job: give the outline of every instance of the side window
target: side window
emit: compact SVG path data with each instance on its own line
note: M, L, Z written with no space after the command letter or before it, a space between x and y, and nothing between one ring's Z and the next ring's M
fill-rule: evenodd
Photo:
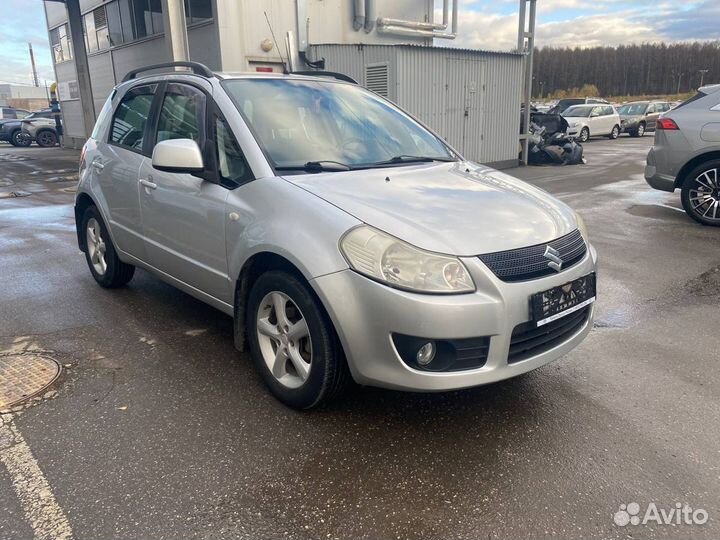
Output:
M594 106L591 112L591 116L602 116L603 114L603 107L597 106L595 108Z
M17 117L16 113L14 109L5 108L4 110L3 108L3 118L8 119L16 119Z
M16 118L21 119L25 118L26 117L30 114L29 111L28 111L17 109L16 112Z
M157 86L153 84L134 88L125 95L115 111L111 127L109 142L138 151L142 150L145 129L149 116L152 103Z
M646 114L651 114L657 112L658 112L657 106L654 104L650 104L647 109L646 112Z
M204 142L205 109L206 99L204 93L190 86L175 83L171 83L167 87L159 117L156 142L172 139L191 139L200 145Z
M615 112L612 106L605 106L604 109L604 114L607 115L611 115L615 114Z
M214 121L214 126L216 145L216 155L218 171L221 178L230 182L239 183L252 178L251 173L243 154L237 142L225 120L216 115Z

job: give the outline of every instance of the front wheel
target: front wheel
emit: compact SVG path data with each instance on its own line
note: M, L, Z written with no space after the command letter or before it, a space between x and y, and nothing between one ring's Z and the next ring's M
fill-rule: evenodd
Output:
M615 140L619 137L620 131L620 127L617 125L615 125L612 130L608 137L609 137L610 140Z
M83 214L82 227L85 237L85 253L86 261L93 277L98 284L105 288L115 288L120 287L128 283L134 275L135 267L120 261L104 222L99 212L95 207L91 206Z
M687 177L682 186L681 198L684 209L691 218L704 225L715 226L720 226L720 160L712 160L701 165L693 170Z
M579 142L584 143L588 141L590 137L589 129L587 127L583 127L581 131L579 137Z
M348 368L332 324L323 308L308 286L296 276L282 271L269 271L259 277L252 287L247 305L246 328L250 350L257 368L271 391L277 399L289 406L298 409L309 409L329 401L341 393L349 380Z
M643 137L645 133L645 125L644 123L640 123L636 129L636 130L632 132L632 136L637 137Z
M21 130L17 130L12 133L10 141L13 146L20 147L28 147L31 143L31 139L28 137L23 137Z

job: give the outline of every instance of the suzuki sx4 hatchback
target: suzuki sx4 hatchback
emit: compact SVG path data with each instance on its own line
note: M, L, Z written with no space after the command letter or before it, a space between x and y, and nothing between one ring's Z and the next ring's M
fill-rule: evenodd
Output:
M442 391L486 384L522 374L557 359L578 345L592 328L597 256L580 218L569 207L544 192L507 175L466 160L439 137L389 101L350 82L317 76L213 74L202 65L189 63L193 70L140 77L133 71L111 94L83 151L75 209L79 243L95 281L109 289L127 284L138 266L233 317L236 348L249 351L272 394L291 407L311 408L339 394L348 382L412 391Z

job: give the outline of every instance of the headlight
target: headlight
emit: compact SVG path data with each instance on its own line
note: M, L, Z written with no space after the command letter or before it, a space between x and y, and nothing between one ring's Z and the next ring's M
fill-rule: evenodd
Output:
M474 283L466 268L458 258L423 251L394 237L364 225L351 230L340 240L340 249L351 266L355 271L394 287L420 292L435 293L460 293L473 292L475 288Z
M582 235L586 242L590 241L589 240L589 237L587 228L585 223L581 216L578 214L575 215L578 227Z

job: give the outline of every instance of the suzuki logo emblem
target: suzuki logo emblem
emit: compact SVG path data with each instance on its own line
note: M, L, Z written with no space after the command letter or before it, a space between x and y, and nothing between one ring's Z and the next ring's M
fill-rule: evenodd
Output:
M563 260L559 257L560 253L555 249L547 245L544 254L544 258L549 259L548 266L558 272L560 272L562 268Z

